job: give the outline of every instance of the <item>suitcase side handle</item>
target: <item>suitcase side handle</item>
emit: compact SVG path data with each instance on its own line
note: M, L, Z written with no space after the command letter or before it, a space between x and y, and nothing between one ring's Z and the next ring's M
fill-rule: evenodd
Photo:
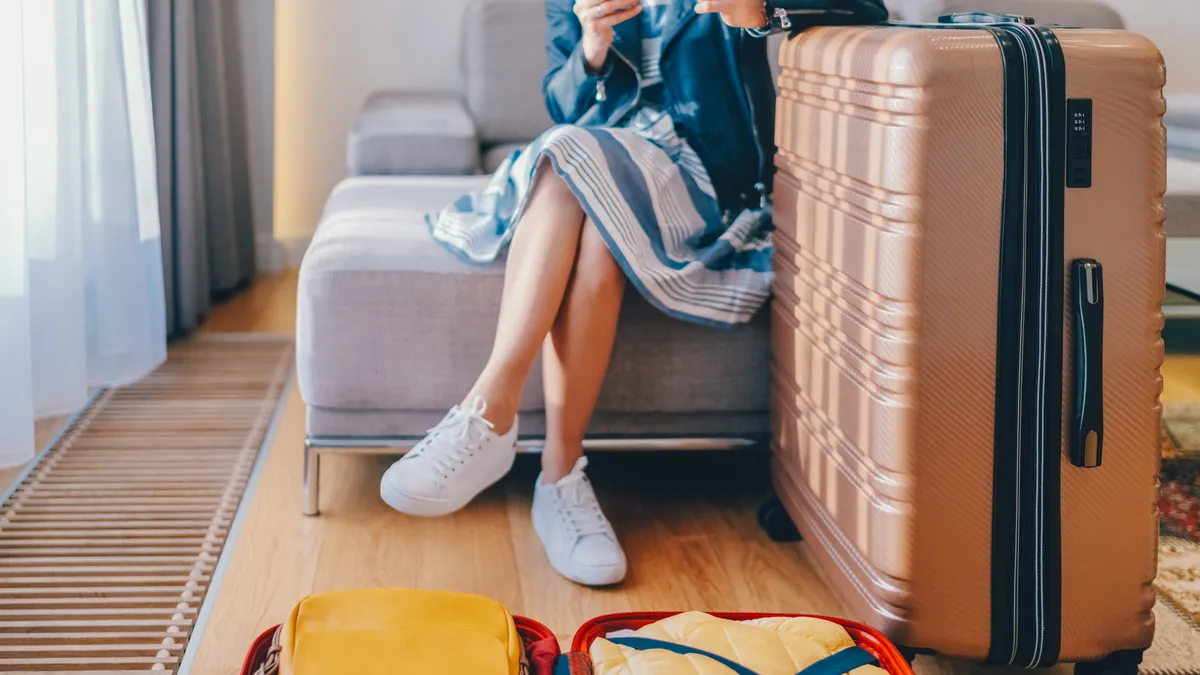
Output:
M1077 259L1072 261L1071 311L1074 315L1074 348L1073 375L1075 392L1070 433L1070 459L1073 465L1084 468L1093 468L1101 465L1103 445L1103 335L1104 305L1102 271L1100 263L1092 259Z
M946 24L950 23L971 24L1021 23L1026 24L1035 24L1036 20L1032 17L1017 15L982 12L958 12L938 17L938 23Z

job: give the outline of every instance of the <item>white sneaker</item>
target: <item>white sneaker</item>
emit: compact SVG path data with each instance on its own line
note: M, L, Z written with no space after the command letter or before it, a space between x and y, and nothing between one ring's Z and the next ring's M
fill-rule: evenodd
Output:
M501 436L493 432L493 424L482 417L487 407L481 397L477 397L470 408L455 407L411 450L387 470L381 481L380 494L387 504L398 511L414 516L437 516L449 514L462 508L481 492L505 476L510 470L515 460L518 423L516 419L508 432Z
M570 474L553 484L547 484L539 477L535 486L532 515L533 525L553 567L565 577L577 583L592 586L616 584L625 578L627 566L626 557L609 522L601 510L594 491L583 470L587 463L586 458L580 458Z

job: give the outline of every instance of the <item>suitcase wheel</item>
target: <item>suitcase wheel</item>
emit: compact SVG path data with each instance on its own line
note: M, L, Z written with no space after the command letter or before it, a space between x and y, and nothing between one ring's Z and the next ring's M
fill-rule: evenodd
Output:
M762 503L757 511L757 522L770 539L776 542L793 542L801 540L801 535L778 497L773 496Z
M1076 663L1074 670L1075 675L1137 675L1144 653L1140 650L1127 650L1113 653L1098 661Z
M912 666L916 658L920 652L915 648L909 647L901 645L896 645L897 649L902 657Z

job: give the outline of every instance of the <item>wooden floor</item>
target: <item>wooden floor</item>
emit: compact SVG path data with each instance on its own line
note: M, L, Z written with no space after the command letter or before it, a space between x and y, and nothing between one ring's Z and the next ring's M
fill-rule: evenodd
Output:
M278 274L260 275L249 289L223 304L215 306L201 328L201 332L248 332L293 333L296 321L296 295L299 273L297 269L290 269Z
M270 447L190 672L194 675L232 675L238 671L248 644L262 630L282 621L295 600L313 592L367 586L408 586L451 589L486 594L546 623L565 640L583 620L601 613L634 609L698 608L845 613L808 561L803 544L783 545L770 542L755 525L753 509L766 490L764 459L730 455L688 456L681 471L680 457L599 455L588 470L631 558L630 578L617 590L587 590L559 578L548 565L529 523L531 488L537 469L535 457L521 457L512 475L459 514L439 519L410 518L391 511L378 499L377 486L388 459L366 456L328 456L322 468L322 516L313 519L300 516L304 405L293 386ZM215 310L203 330L227 332L292 332L295 324L295 271L261 278L249 291ZM1200 357L1167 357L1163 400L1200 400Z
M767 490L764 456L749 460L729 454L687 455L688 469L680 472L678 456L610 455L595 458L589 472L630 556L631 572L626 583L614 590L587 590L562 579L549 567L528 519L538 458L522 456L512 475L460 513L440 519L411 518L392 511L378 498L378 481L390 460L367 456L327 456L322 459L322 515L313 519L300 515L304 408L297 391L292 389L191 671L195 675L225 675L236 672L249 641L261 630L283 620L294 601L316 591L367 586L409 586L458 590L485 594L546 623L565 640L583 620L607 612L641 609L695 607L736 610L840 612L840 605L803 556L802 545L773 544L757 528L753 510ZM295 276L274 280L214 313L207 329L280 331L295 309L273 306L293 302Z
M249 641L260 631L283 620L294 601L312 592L367 586L412 586L484 593L545 622L565 640L584 619L606 612L679 607L845 614L806 557L803 544L782 545L771 542L758 530L752 511L766 490L763 460L727 455L689 457L687 470L680 472L678 457L597 455L589 472L630 556L630 578L617 590L587 590L559 578L548 565L532 531L528 514L537 467L535 457L522 457L512 475L465 510L450 517L425 520L396 514L379 501L376 487L389 459L365 456L329 456L322 459L322 515L311 519L300 515L304 408L297 391L292 389L191 672L195 675L227 675L237 671ZM288 332L294 323L296 274L262 279L251 291L213 313L206 330ZM1200 400L1200 357L1169 357L1164 369L1166 400ZM929 664L919 670L927 672L946 670Z
M1164 380L1163 392L1161 398L1164 403L1175 402L1200 402L1200 355L1168 355L1165 359L1161 372Z
M299 515L303 407L293 391L235 548L192 671L194 675L225 675L239 664L248 640L264 628L282 621L296 599L317 591L370 586L399 586L447 589L484 594L501 601L513 611L539 618L566 641L584 619L608 612L659 608L700 607L838 613L840 606L801 555L797 545L783 546L769 542L757 529L752 510L766 487L752 477L732 478L738 466L696 467L691 480L671 477L666 462L597 461L591 474L631 558L631 576L619 590L586 590L559 578L547 564L530 525L529 512L536 457L523 457L510 477L458 514L438 519L415 519L391 511L378 497L378 482L388 460L369 456L328 456L322 469L322 515L313 519Z

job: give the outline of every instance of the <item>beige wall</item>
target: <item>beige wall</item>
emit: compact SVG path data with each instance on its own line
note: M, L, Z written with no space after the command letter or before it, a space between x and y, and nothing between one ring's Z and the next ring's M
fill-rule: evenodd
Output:
M345 136L366 95L384 88L433 91L456 91L460 85L459 60L461 17L468 0L277 0L275 10L276 38L275 231L293 263L311 235L328 192L345 173Z
M1167 89L1181 91L1200 91L1200 0L1103 0L1120 12L1130 29L1142 34L1154 41L1164 56L1167 68Z

